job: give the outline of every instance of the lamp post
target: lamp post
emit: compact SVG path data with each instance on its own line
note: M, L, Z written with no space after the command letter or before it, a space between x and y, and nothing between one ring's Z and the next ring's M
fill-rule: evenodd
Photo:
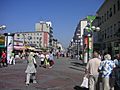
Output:
M77 35L77 42L76 40L77 46L77 57L79 61L80 59L80 48L81 46L80 45L81 41L81 37L80 33L75 34Z
M6 29L6 26L5 25L1 25L0 28L0 30L2 30Z
M100 28L98 27L92 26L92 24L93 20L97 17L95 16L87 16L87 18L89 22L89 27L85 27L85 28L89 34L87 35L88 37L88 59L94 58L93 57L93 35L94 31L100 31Z

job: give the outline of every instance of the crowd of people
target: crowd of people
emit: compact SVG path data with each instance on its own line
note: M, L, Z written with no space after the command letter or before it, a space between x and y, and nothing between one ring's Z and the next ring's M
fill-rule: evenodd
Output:
M109 54L105 54L102 60L102 57L101 59L99 53L95 51L93 54L94 58L90 59L87 64L85 72L85 74L88 78L88 82L89 90L100 90L101 86L100 86L102 82L102 90L120 90L120 54L117 54L114 60L111 59L111 55Z
M93 56L93 58L89 60L86 66L85 75L86 76L88 77L88 82L89 90L100 90L101 87L100 86L102 82L102 90L120 90L120 54L116 54L115 58L112 61L110 54L105 54L102 58L99 53L100 52L94 51ZM3 50L0 57L0 67L5 67L9 65L10 64L15 64L15 59L19 58L27 60L27 66L25 71L26 75L26 85L28 86L30 82L31 78L33 83L37 83L36 78L35 76L37 71L36 68L39 66L39 67L48 68L52 68L54 64L54 56L53 52L49 51L45 52L42 51L38 53L37 51L37 53L30 50L26 51L24 54L20 54L16 55L14 54L16 53L12 52L11 51L10 60L7 60L7 56L6 51ZM36 61L36 56L40 62L39 65L38 65ZM59 58L60 55L58 54L56 54L56 58Z
M9 59L7 59L7 54L6 50L2 50L2 52L0 54L0 68L5 67L7 67L9 65L15 65L15 63L17 59L21 59L20 55L21 57L22 54L21 53L17 54L13 51L9 54Z
M10 55L10 59L8 61L7 58L7 54L5 50L2 50L2 53L0 55L0 68L5 67L7 67L9 65L15 65L17 59L18 60L25 60L27 62L27 66L25 71L26 75L26 79L25 82L26 80L26 85L28 86L30 82L31 79L33 83L38 83L36 82L36 78L35 76L37 71L36 69L39 65L39 67L48 68L52 68L54 64L54 59L53 52L51 51L45 51L35 52L31 50L28 50L22 53L18 52L20 53L15 53L15 51L12 51ZM36 60L36 59L38 59L38 64Z

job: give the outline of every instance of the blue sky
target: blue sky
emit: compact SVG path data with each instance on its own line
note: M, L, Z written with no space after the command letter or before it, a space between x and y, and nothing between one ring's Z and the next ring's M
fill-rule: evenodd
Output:
M36 22L43 21L51 21L53 26L53 33L54 37L60 41L66 48L72 38L77 25L79 21L80 20L84 18L88 15L95 15L96 11L97 11L104 1L105 0L0 0L0 25L5 24L7 27L5 31L3 32L13 32L30 31L34 31L35 25Z

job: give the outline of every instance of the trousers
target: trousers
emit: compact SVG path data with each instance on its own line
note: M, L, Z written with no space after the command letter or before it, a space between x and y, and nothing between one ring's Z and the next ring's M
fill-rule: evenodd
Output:
M98 75L92 76L94 75L90 75L89 78L89 90L99 90L99 84L98 79Z
M35 73L27 73L26 78L26 84L29 84L30 83L30 79L32 79L34 84L35 82L36 84L36 80Z

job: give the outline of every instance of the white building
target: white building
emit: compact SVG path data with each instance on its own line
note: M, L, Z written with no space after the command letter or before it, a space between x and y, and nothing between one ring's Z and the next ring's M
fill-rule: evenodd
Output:
M25 46L31 46L37 48L44 48L49 47L49 33L47 32L40 31L36 32L23 32L15 33L14 38L14 46L21 46L25 44Z
M47 38L49 39L49 47L52 48L53 44L52 46L53 40L53 32L52 23L49 21L41 21L35 24L35 31L42 31L48 33L49 33L49 38L47 34L46 37Z

